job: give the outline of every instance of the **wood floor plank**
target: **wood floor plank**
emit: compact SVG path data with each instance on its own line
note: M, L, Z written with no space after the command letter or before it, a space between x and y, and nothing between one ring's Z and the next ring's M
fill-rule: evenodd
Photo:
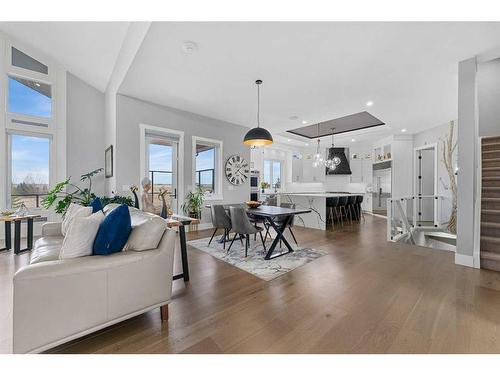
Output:
M301 246L325 250L326 255L271 281L267 282L200 251L188 246L191 280L187 285L181 279L174 282L169 321L163 322L157 309L52 349L51 353L500 353L500 273L454 265L454 253L386 242L385 220L367 215L365 223L349 225L326 231L314 230L296 227L294 231ZM28 262L28 254L16 256L4 252L0 256L0 353L12 352L12 278L15 271ZM188 239L210 237L211 230L188 233ZM180 269L179 258L176 253L175 268Z

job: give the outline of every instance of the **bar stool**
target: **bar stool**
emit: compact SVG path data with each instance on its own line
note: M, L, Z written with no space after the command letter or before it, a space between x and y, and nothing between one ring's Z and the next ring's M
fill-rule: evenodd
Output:
M338 202L338 209L339 207L341 225L343 226L343 215L344 213L347 220L347 212L346 208L348 200L348 196L340 196Z
M363 195L358 195L356 201L356 207L358 215L358 220L360 221L362 216L364 223L365 221L364 213L362 209L362 204L364 197Z
M334 228L334 212L337 219L338 222L339 220L338 209L339 201L339 197L330 197L332 198L328 198L329 214L331 220L332 228L333 230Z
M349 216L351 224L352 224L352 220L353 212L356 220L355 208L357 197L358 196L352 195L351 195L346 198L348 198L346 206L348 211L349 211Z

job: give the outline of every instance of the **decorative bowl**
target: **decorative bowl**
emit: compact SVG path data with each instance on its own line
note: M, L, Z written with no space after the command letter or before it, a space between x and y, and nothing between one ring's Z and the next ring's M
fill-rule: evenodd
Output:
M1 212L0 210L0 215L3 216L10 216L14 214L16 212L13 210L2 210Z
M258 201L249 201L245 202L249 208L258 208L262 203Z

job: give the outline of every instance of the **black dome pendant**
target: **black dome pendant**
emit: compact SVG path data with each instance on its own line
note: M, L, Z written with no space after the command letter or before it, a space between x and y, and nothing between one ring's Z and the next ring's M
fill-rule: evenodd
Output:
M257 117L257 127L250 129L245 135L243 143L250 146L264 146L269 145L273 143L273 139L270 133L265 129L260 127L260 92L259 88L262 83L261 79L254 82L257 84L258 94L257 102L258 106Z

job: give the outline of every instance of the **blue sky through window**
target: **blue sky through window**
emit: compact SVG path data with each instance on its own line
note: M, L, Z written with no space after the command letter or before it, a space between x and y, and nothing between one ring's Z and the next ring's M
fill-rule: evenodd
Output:
M49 167L50 145L50 140L47 138L19 135L15 134L11 136L12 174L12 183L17 184L31 179L36 184L49 184Z
M8 112L17 113L25 115L41 117L51 117L51 105L52 103L51 98L39 92L9 76Z
M173 150L172 146L155 144L149 144L149 167L150 171L172 172L172 154ZM164 184L168 185L172 183L172 173L154 173L154 184Z
M205 151L198 152L196 159L196 171L201 171L209 169L214 169L215 161L215 148L212 148ZM197 172L196 177L196 183L200 183L199 178L201 178L201 184L208 185L213 183L212 172L210 171L200 172L199 177Z

